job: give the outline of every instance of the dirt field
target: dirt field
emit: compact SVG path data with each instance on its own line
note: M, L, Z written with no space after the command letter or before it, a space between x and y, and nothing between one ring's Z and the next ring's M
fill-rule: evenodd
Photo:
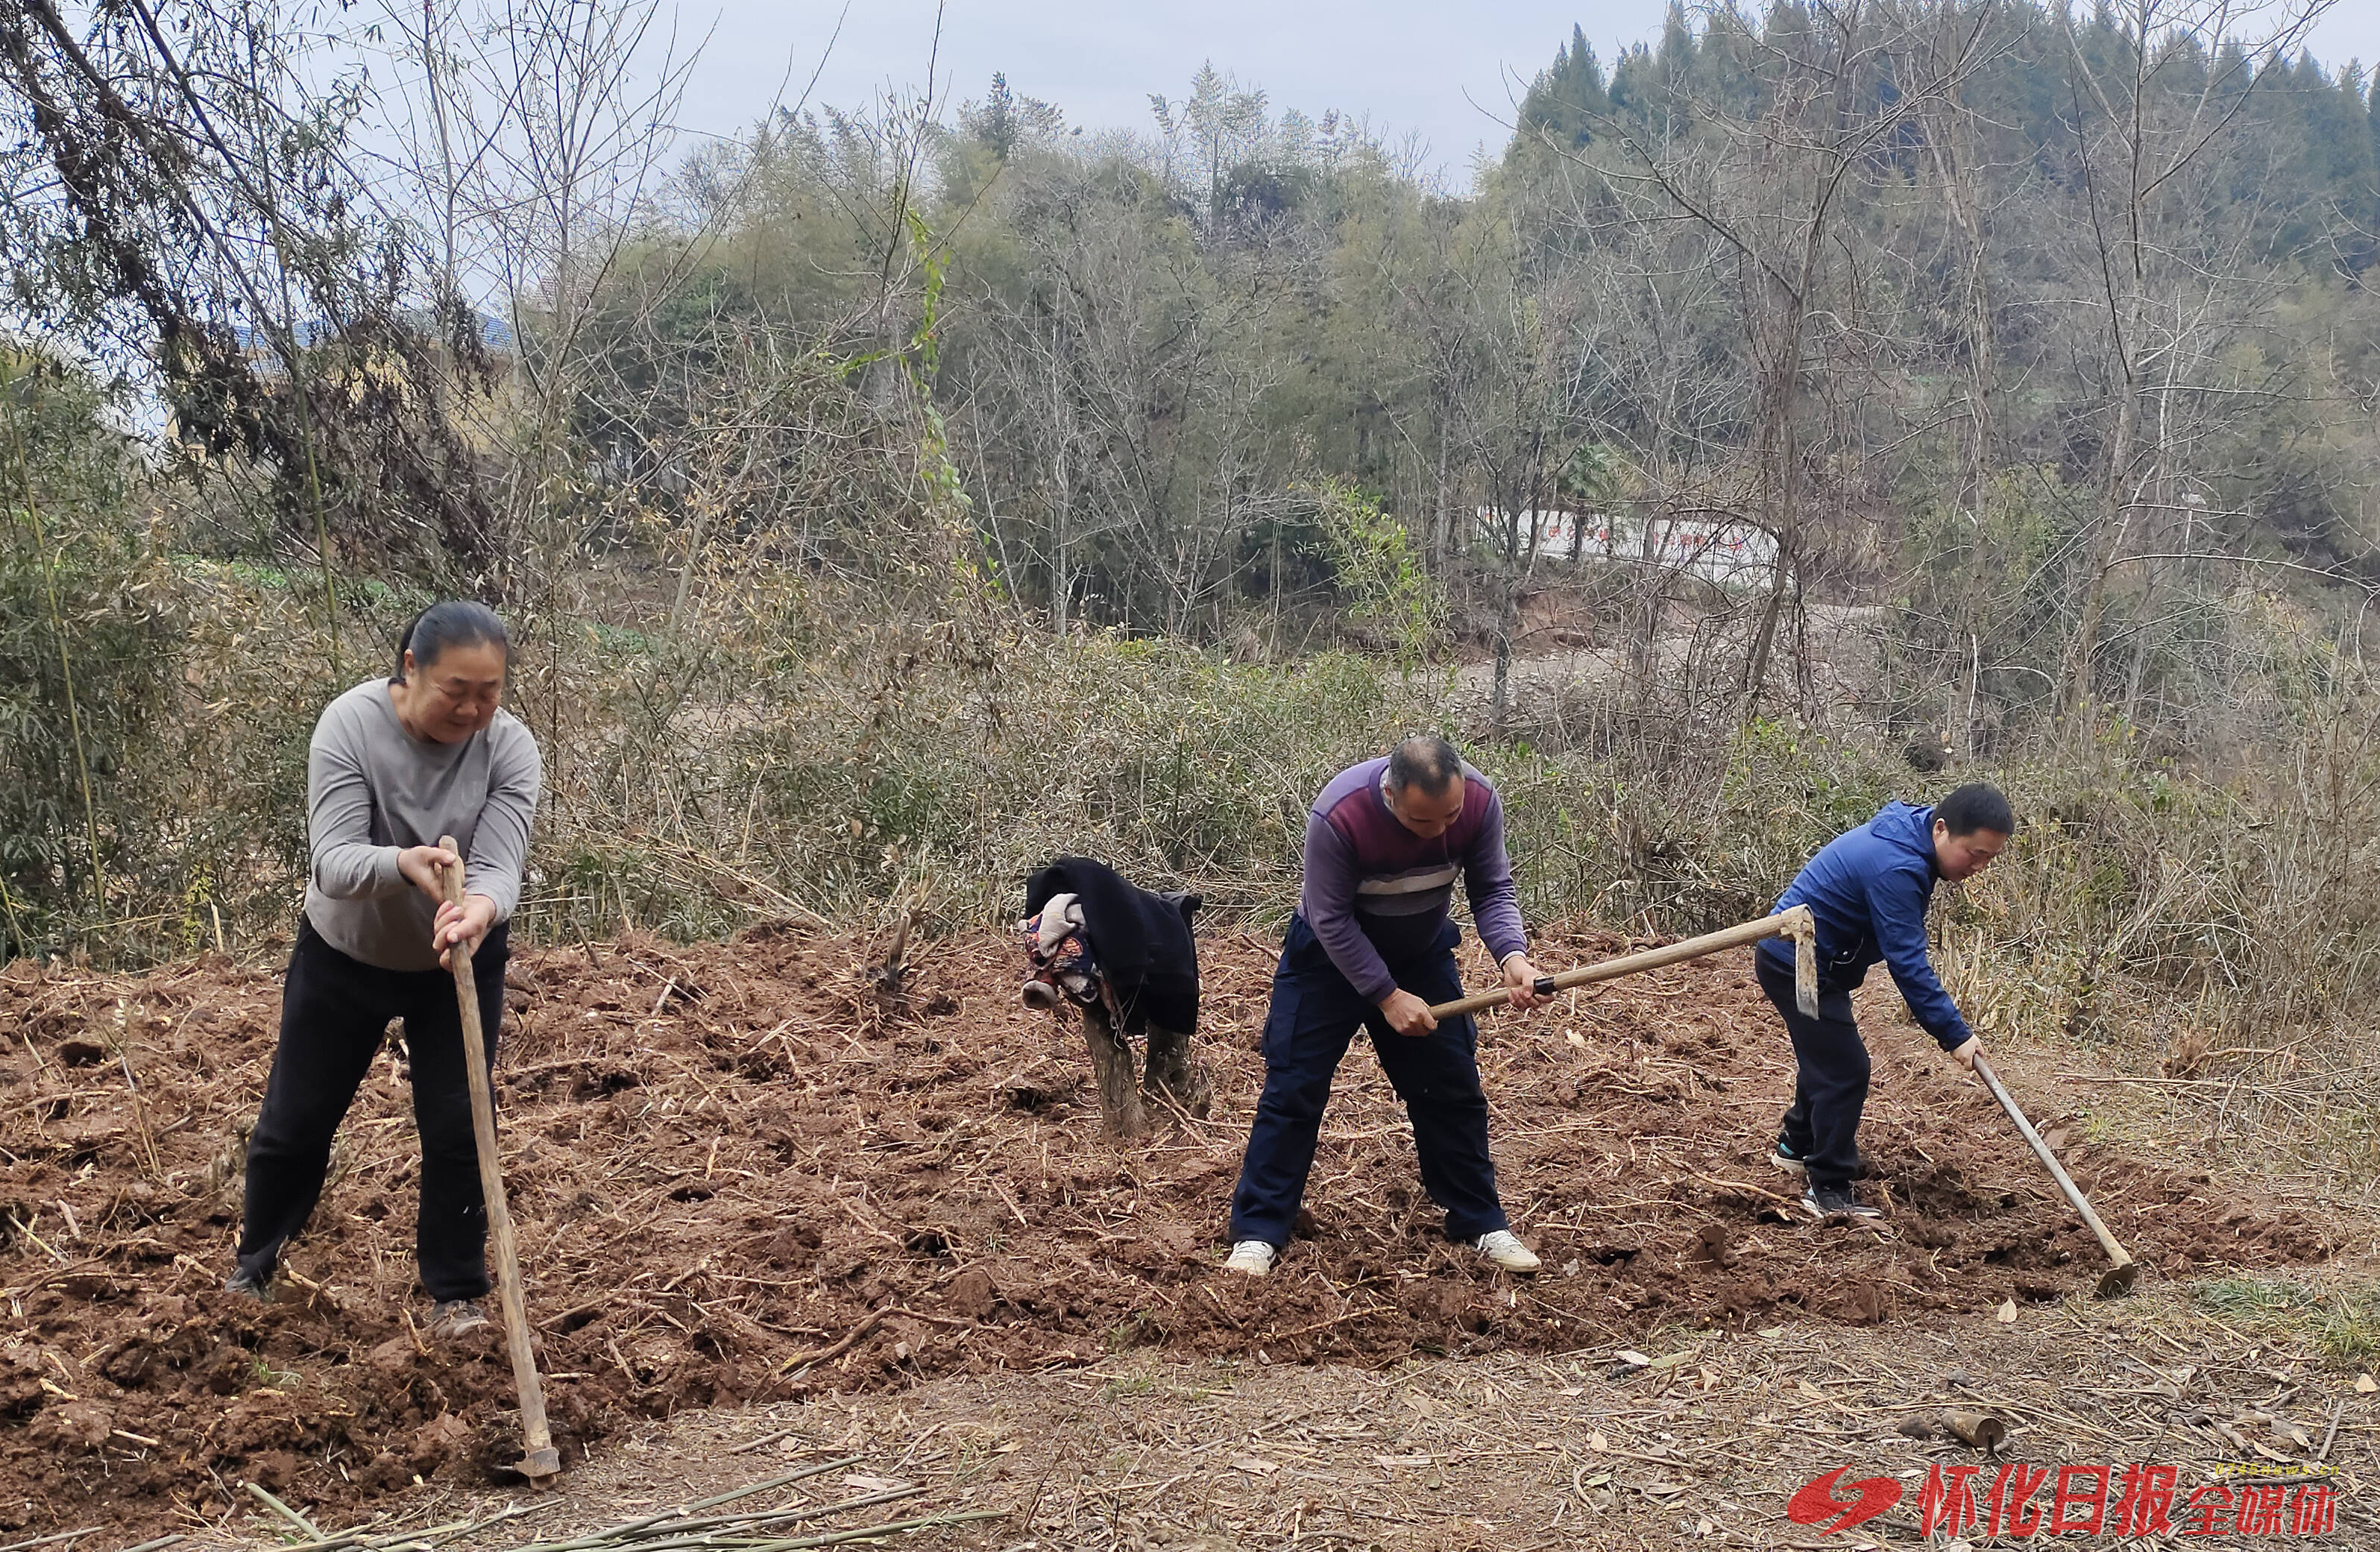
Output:
M1762 1158L1791 1084L1786 1046L1738 954L1603 988L1529 1018L1491 1021L1482 1043L1506 1202L1548 1272L1516 1284L1445 1243L1414 1178L1409 1131L1369 1056L1350 1057L1309 1196L1315 1221L1267 1282L1224 1284L1211 1270L1260 1066L1255 1053L1272 948L1228 935L1206 943L1205 1051L1216 1073L1215 1117L1123 1148L1101 1141L1078 1031L1017 1007L1010 944L988 936L931 946L890 1006L867 985L868 944L803 934L764 934L691 950L639 940L521 956L500 1062L506 1160L555 1426L569 1460L686 1409L808 1402L827 1430L830 1408L986 1394L1016 1410L1026 1384L1173 1386L1184 1365L1266 1376L1395 1375L1437 1357L1496 1360L1440 1372L1535 1375L1613 1348L1756 1343L1759 1329L1962 1328L2002 1305L2051 1310L2095 1278L2099 1254L1983 1097L1909 1030L1882 1029L1864 1146L1895 1215L1882 1226L1815 1228L1785 1216L1789 1186ZM285 1300L262 1310L221 1293L237 1212L239 1138L261 1092L278 1003L273 973L207 963L125 978L19 963L0 975L0 1017L17 1036L0 1064L0 1260L9 1327L0 1356L0 1523L29 1535L100 1522L113 1541L248 1522L254 1481L333 1527L488 1482L515 1453L508 1371L492 1330L454 1351L426 1340L410 1263L416 1157L399 1056L379 1063L350 1119L313 1231L292 1250ZM2096 1138L2058 1088L2018 1061L2012 1077L2114 1229L2158 1277L2322 1262L2344 1231L2296 1206L2213 1189L2183 1153ZM1611 939L1549 943L1541 963L1604 955Z

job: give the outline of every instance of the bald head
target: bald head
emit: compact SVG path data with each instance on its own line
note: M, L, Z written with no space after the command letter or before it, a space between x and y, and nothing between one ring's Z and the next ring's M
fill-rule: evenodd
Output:
M1409 831L1425 840L1443 834L1462 816L1466 794L1461 757L1450 743L1437 735L1416 734L1402 741L1392 753L1380 782L1382 798L1391 815Z
M1448 740L1436 734L1415 734L1402 740L1391 753L1386 777L1386 785L1394 794L1436 797L1445 794L1450 786L1460 782L1463 771L1461 755Z

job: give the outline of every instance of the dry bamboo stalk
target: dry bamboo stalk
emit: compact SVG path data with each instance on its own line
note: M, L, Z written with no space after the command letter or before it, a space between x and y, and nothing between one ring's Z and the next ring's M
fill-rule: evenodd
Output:
M889 1312L880 1309L868 1315L841 1340L826 1348L792 1355L779 1364L777 1372L782 1374L802 1365L826 1361L842 1355L879 1328Z
M2347 1402L2342 1397L2336 1404L2322 1442L2313 1459L2318 1462L2325 1460L2338 1434Z
M927 1529L1008 1518L1014 1510L982 1510L930 1516L854 1528L801 1538L757 1543L747 1548L745 1552L795 1552L799 1549Z
M282 1548L279 1552L339 1552L346 1548L401 1547L431 1543L431 1538L446 1539L494 1527L508 1521L540 1512L552 1505L552 1503L516 1506L481 1520L460 1520L415 1530L395 1530L374 1533L354 1530L324 1539Z
M27 1549L76 1539L84 1535L97 1534L101 1527L91 1526L70 1532L54 1534L29 1540L13 1543L0 1548L0 1552L23 1552Z
M281 1517L296 1526L307 1534L319 1540L322 1536L322 1532L304 1517L281 1499L257 1483L251 1481L243 1484L250 1493Z
M653 1527L650 1536L627 1537L643 1552L670 1552L674 1549L706 1545L727 1527L756 1527L809 1519L822 1518L919 1496L927 1489L915 1485L824 1504L702 1518Z
M486 1522L458 1521L418 1530L368 1534L361 1531L353 1531L284 1548L281 1552L336 1552L352 1547L367 1548L384 1546L402 1546L422 1541L429 1537L496 1523L510 1514L492 1518Z
M862 1456L849 1455L820 1462L816 1462L784 1474L674 1508L648 1517L576 1537L517 1548L516 1552L566 1552L627 1537L699 1510L774 1488L788 1485L832 1470L860 1463Z
M726 1453L733 1454L748 1453L792 1436L796 1430L790 1428L783 1428L764 1435L755 1439L730 1449Z

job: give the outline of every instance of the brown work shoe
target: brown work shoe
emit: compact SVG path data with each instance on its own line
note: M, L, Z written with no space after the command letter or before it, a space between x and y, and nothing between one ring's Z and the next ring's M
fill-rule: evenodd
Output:
M438 1302L434 1304L429 1328L430 1335L443 1340L453 1340L489 1326L489 1320L480 1302L474 1299L456 1299Z

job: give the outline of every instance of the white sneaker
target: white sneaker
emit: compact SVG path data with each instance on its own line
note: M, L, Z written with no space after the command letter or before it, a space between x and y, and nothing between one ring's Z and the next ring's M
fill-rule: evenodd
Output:
M1502 1269L1518 1274L1536 1273L1542 1265L1541 1260L1509 1231L1495 1231L1482 1236L1475 1242L1475 1247L1482 1255Z
M1277 1253L1275 1247L1266 1242L1251 1240L1235 1243L1230 1255L1223 1264L1224 1270L1260 1279L1269 1271Z

